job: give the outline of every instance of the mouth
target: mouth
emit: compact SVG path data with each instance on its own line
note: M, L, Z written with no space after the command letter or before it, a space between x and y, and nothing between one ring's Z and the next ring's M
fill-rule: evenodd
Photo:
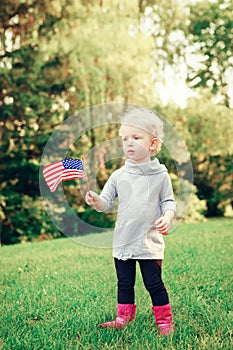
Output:
M132 150L128 150L127 153L127 154L131 155L135 153L136 152Z

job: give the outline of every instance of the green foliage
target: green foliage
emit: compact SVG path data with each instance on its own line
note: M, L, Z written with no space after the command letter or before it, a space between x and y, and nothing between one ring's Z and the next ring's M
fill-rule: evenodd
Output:
M7 205L4 211L4 228L2 231L2 235L1 239L4 244L11 244L21 242L27 242L44 239L48 239L55 238L61 236L61 235L53 225L51 225L51 220L47 215L44 207L40 197L33 198L25 194L20 194L16 192L11 192L7 197Z
M174 174L170 174L171 179L176 200L177 200L177 208L176 217L174 221L174 225L176 225L176 221L180 222L181 219L183 223L190 223L205 222L206 220L204 213L206 210L206 200L200 200L197 195L197 190L196 186L192 185L192 193L190 196L190 185L189 181L181 178L180 179Z
M227 106L232 106L231 91L232 84L231 79L233 68L232 60L233 50L233 24L232 20L233 4L231 0L223 0L209 1L203 0L192 2L191 0L181 1L147 0L149 1L139 1L140 10L145 23L145 30L153 36L155 49L153 50L154 65L159 68L157 75L161 72L160 80L163 80L167 66L171 67L182 80L186 79L190 87L201 94L211 92L222 103Z
M55 80L54 75L64 68L64 58L60 52L55 55L43 51L43 43L50 40L52 33L59 28L59 17L54 3L46 3L42 1L12 1L4 2L0 5L5 7L1 14L1 61L0 72L1 76L0 89L0 123L1 129L0 156L2 160L0 167L0 189L4 199L1 206L2 225L2 243L14 243L24 240L30 240L34 237L50 235L54 233L48 222L39 198L38 177L39 163L43 148L51 132L62 119L60 117L61 107L54 109L55 102L66 88L69 81L64 82L64 74Z
M232 75L233 69L232 57L233 51L233 24L232 19L233 5L232 1L224 0L218 0L213 2L201 1L190 7L190 23L188 27L188 32L193 44L195 54L200 54L200 61L196 69L189 63L190 70L189 73L189 80L194 88L205 87L214 94L221 95L223 96L223 101L228 107L230 102L230 95L228 91L228 85L229 81L228 76Z
M199 83L205 87L215 78L213 93L222 93L226 87L224 79L230 65L232 27L230 21L231 3L226 1L200 2L194 7L182 2L166 1L111 1L97 2L92 1L56 0L51 1L37 0L1 0L0 5L0 153L1 160L0 169L0 227L3 244L57 236L56 229L47 216L41 203L38 182L40 160L45 144L57 126L66 118L77 111L91 105L113 101L120 101L144 105L152 108L160 102L154 94L154 79L158 80L163 79L164 69L168 63L175 66L184 52L185 45L197 48L200 39L202 54L209 56L203 70L194 73L206 78ZM230 201L231 154L230 143L232 130L230 126L231 110L208 103L195 101L184 111L172 108L161 109L185 139L192 155L198 197L207 201L207 215L223 215L225 207ZM81 156L105 140L107 135L108 140L117 138L117 125L89 131L70 147L69 153L73 156ZM100 226L113 227L114 216L109 214L98 215L84 203L78 187L65 186L67 197L72 207L84 219L91 223L99 221ZM112 171L121 165L121 160L103 165L110 151L107 146L102 146L97 157L93 158L88 170L97 169L101 165L97 178L100 189ZM175 173L174 164L166 153L161 155L171 172ZM188 22L191 33L182 44L173 33L187 35ZM213 69L215 57L219 57L218 64L219 74L215 75ZM191 206L195 212L200 213L198 199L194 197L197 203ZM61 144L54 151L54 155L66 146Z
M194 184L197 188L197 192L199 199L206 200L207 209L205 213L208 216L222 216L224 212L226 205L229 204L232 197L232 176L233 170L231 161L233 152L232 143L233 127L232 123L233 115L232 109L219 105L213 105L207 98L201 99L191 99L186 109L174 108L173 106L169 106L163 109L163 114L167 116L169 121L173 124L177 131L181 133L191 154L192 163L194 172Z
M151 309L151 301L138 269L135 290L137 308L136 319L121 331L101 329L98 325L102 322L113 319L116 315L116 278L110 249L99 249L81 246L69 239L62 239L44 242L3 247L1 251L1 347L6 350L15 349L102 349L110 350L119 349L140 350L159 349L164 350L209 349L213 350L224 349L232 349L232 281L230 277L232 266L231 232L232 220L213 220L200 224L187 224L179 226L173 234L166 236L166 251L163 266L163 278L169 294L175 325L174 336L164 337L159 336ZM100 234L99 241L104 239ZM93 239L99 235L93 234Z

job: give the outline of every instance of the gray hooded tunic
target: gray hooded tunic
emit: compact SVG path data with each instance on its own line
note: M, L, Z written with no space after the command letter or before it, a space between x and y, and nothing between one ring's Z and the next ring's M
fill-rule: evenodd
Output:
M165 166L161 164L156 157L154 160L147 163L137 164L130 160L126 160L125 165L121 168L117 170L110 176L103 189L100 196L105 204L104 210L109 209L113 204L114 200L118 197L118 203L117 220L115 226L113 240L113 256L119 259L125 260L130 259L164 259L164 244L163 235L157 232L154 224L157 219L168 209L176 211L176 204L174 197L170 178Z

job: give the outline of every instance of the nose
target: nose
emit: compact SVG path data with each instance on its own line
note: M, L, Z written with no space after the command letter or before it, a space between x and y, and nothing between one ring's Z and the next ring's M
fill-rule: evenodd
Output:
M128 138L127 140L127 144L128 148L129 146L133 146L134 142L133 138Z

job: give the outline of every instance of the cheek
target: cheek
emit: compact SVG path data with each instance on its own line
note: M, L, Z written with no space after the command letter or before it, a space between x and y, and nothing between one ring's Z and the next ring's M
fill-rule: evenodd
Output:
M127 147L126 143L124 143L122 144L123 150L125 153L127 148Z
M142 143L138 143L137 146L138 151L143 152L147 152L149 151L149 147L150 147L149 143L143 142Z

